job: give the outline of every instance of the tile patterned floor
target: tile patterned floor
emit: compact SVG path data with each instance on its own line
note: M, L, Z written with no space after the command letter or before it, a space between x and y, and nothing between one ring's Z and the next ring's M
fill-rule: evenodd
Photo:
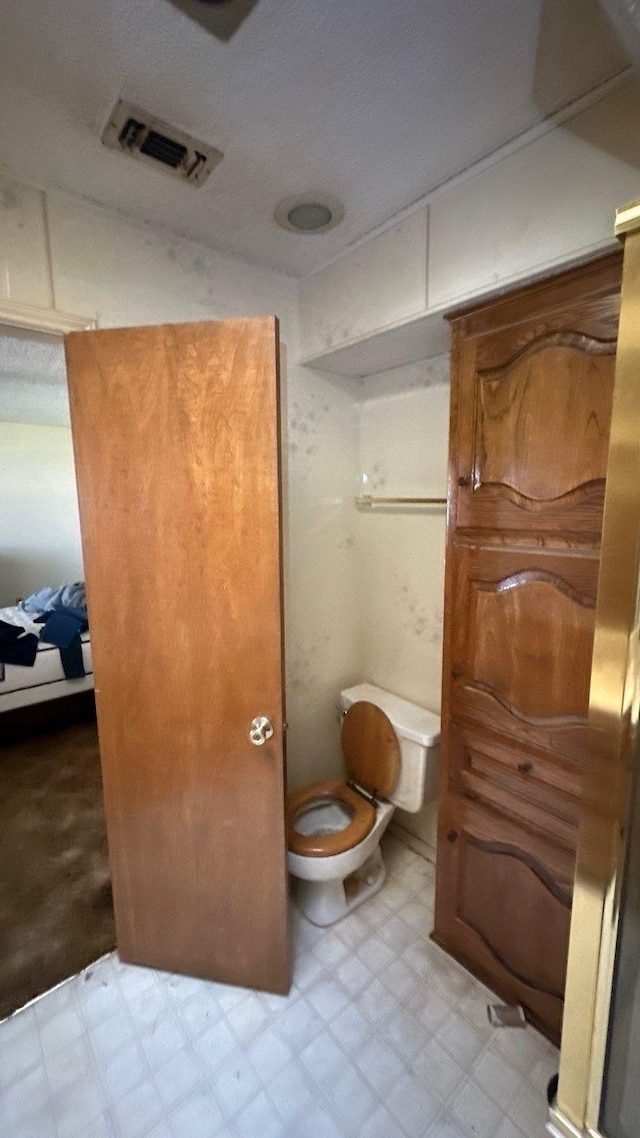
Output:
M130 966L110 955L0 1025L0 1133L6 1138L316 1138L543 1138L546 1117L545 1088L558 1063L556 1051L534 1030L491 1029L485 1016L490 993L429 941L434 888L432 867L391 836L384 845L389 877L381 893L330 930L315 929L293 908L295 961L292 993L285 999Z

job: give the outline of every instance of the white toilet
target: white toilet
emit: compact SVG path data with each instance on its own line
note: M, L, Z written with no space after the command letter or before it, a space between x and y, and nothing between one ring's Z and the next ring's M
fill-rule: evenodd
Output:
M294 899L305 916L318 926L331 925L380 889L386 876L379 843L396 807L412 813L421 810L427 766L437 762L440 727L439 716L368 683L362 683L341 692L342 744L347 774L343 781L317 782L291 793L288 798L288 869L294 879Z

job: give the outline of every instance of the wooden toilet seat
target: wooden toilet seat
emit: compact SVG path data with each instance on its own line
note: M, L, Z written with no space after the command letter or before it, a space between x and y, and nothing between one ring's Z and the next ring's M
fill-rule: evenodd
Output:
M313 783L290 794L287 800L288 847L291 852L309 857L326 857L342 853L358 845L372 831L376 818L376 807L343 780ZM385 797L395 789L400 771L400 746L393 727L385 714L377 705L364 701L359 701L351 706L344 716L342 728L342 748L349 777L372 796ZM302 835L294 827L295 819L302 809L323 800L333 799L346 806L352 815L350 823L340 832L318 835Z
M354 847L364 839L374 826L376 815L375 807L347 785L345 781L337 780L313 783L289 794L287 801L288 847L291 852L305 856L324 857L336 855ZM351 822L340 832L320 835L303 835L294 828L295 818L305 807L323 800L336 800L347 808L352 814Z

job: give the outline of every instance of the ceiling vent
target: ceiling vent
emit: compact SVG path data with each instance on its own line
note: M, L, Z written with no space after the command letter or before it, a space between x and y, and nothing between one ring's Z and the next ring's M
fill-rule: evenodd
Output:
M174 5L216 37L223 41L229 41L256 5L259 0L170 0Z
M224 157L221 151L190 136L138 107L120 100L116 105L102 135L104 145L140 160L159 166L196 186L202 185L207 179L211 171Z

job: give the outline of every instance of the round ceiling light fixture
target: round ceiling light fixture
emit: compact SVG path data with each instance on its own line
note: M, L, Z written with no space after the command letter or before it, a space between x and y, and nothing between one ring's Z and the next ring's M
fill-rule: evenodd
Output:
M285 198L277 205L274 215L275 219L280 226L292 232L303 235L314 235L324 233L338 225L344 218L344 206L335 196L322 193L310 193L291 195Z

